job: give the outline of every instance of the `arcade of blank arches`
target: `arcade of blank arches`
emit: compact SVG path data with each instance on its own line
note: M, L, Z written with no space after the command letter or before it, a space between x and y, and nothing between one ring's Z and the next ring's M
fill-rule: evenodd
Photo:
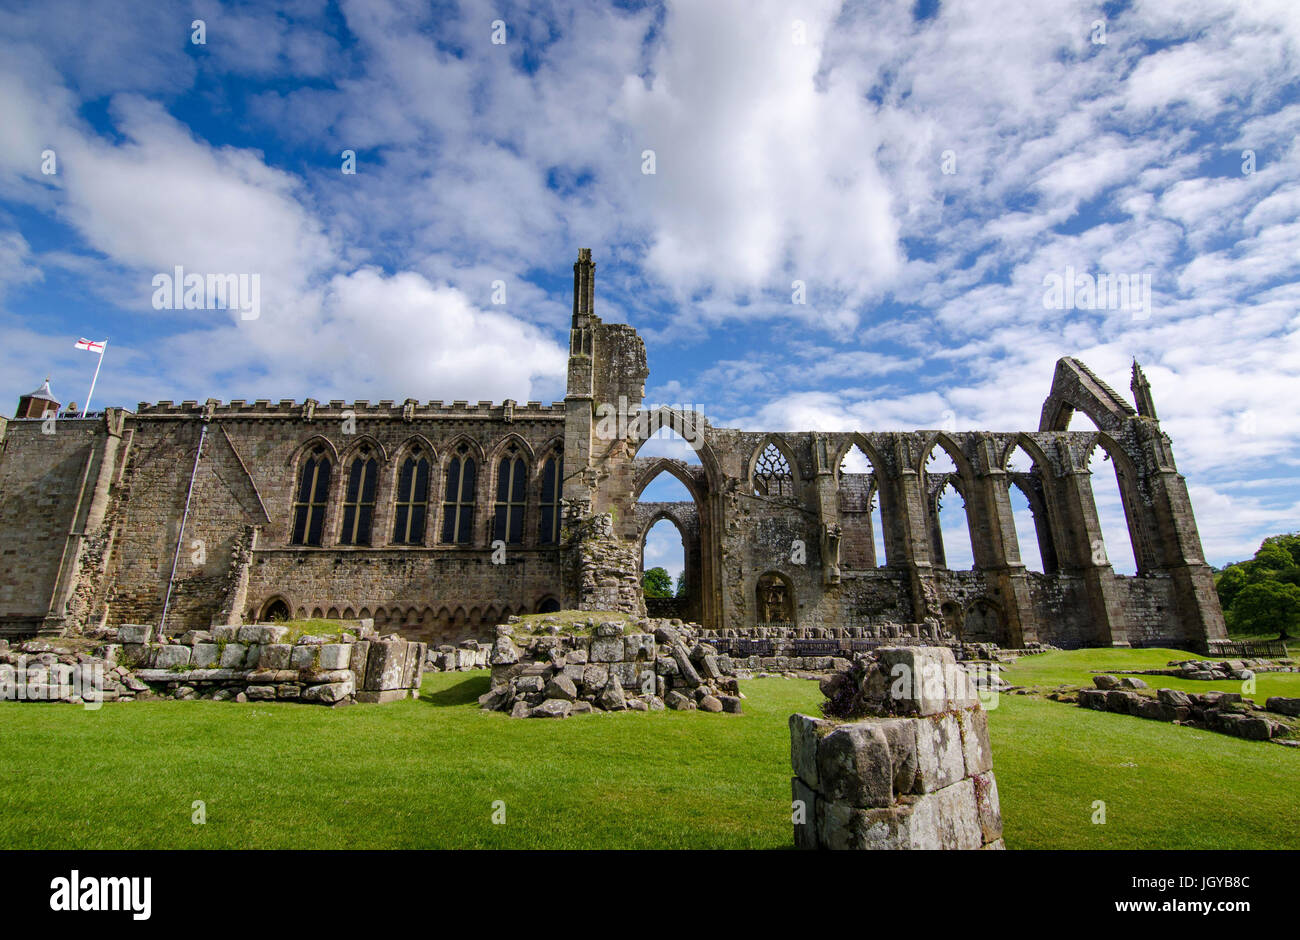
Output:
M21 399L14 419L0 419L0 551L26 560L0 604L0 635L77 634L99 625L155 623L174 633L259 619L355 617L433 644L485 641L511 616L568 609L648 615L642 584L642 549L649 526L667 517L682 536L685 595L652 616L677 617L729 637L778 633L792 638L974 640L1011 646L1160 645L1196 648L1227 635L1185 484L1157 415L1150 383L1134 362L1127 399L1075 358L1059 359L1035 431L754 431L713 426L704 413L643 408L648 366L643 342L631 325L602 322L595 309L595 263L585 248L576 261L566 393L562 402L164 401L60 420L78 434L42 434L40 417L52 402L46 387ZM652 455L646 439L665 422L690 439L691 459ZM687 499L640 499L646 482L670 466ZM1136 576L1124 577L1110 560L1127 532ZM207 546L202 558L177 551L179 541ZM632 420L612 423L600 417L625 406ZM1070 430L1076 412L1088 416L1093 428ZM948 523L964 515L965 538ZM175 509L189 506L178 528Z

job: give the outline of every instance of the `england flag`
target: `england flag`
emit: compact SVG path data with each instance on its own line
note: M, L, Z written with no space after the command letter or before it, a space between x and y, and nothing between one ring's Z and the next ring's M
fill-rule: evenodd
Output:
M83 337L79 339L75 345L75 348L99 353L103 354L106 341L97 342L89 340Z

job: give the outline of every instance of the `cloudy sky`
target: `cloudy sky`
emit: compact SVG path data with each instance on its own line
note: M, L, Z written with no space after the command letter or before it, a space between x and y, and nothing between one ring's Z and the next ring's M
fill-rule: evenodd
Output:
M717 424L767 429L1035 428L1057 357L1074 354L1123 391L1133 356L1143 363L1190 489L1211 562L1247 557L1265 535L1300 527L1297 301L1300 296L1300 5L1291 0L980 0L626 3L460 2L116 3L42 2L0 8L0 400L12 401L50 374L56 395L83 402L95 357L72 349L77 336L110 342L93 405L214 398L560 399L573 260L580 245L595 251L599 315L633 323L648 341L651 401L698 404ZM259 316L209 309L155 310L153 278L181 266L188 272L260 275ZM1047 280L1068 271L1150 277L1150 309L1094 309L1044 304ZM1103 506L1107 540L1123 535L1114 505Z

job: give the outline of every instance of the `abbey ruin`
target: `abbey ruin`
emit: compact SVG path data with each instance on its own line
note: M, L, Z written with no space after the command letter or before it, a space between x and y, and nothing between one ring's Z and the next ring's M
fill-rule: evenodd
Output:
M733 637L776 626L802 636L940 637L1013 646L1157 645L1197 649L1227 636L1187 493L1140 367L1134 364L1131 404L1071 357L1060 360L1036 431L769 433L713 427L700 412L642 408L648 370L644 344L630 325L603 323L594 311L594 262L585 248L575 265L567 392L563 402L172 401L62 416L47 387L22 398L16 418L0 420L0 636L75 634L101 625L158 624L168 633L284 618L373 618L377 627L430 643L492 638L494 625L512 615L570 608L645 613L640 560L647 529L668 517L684 535L686 596L651 600L654 616L679 616ZM1095 448L1104 448L1116 472L1137 565L1136 576L1117 576L1105 555L1088 466ZM948 569L938 526L939 497L948 486L964 501L975 562L970 571ZM1032 510L1044 571L1027 571L1016 538L1009 488L1022 490ZM646 441L666 426L694 447L699 463L638 455ZM687 503L639 503L644 488L662 472L679 479L692 497ZM1068 430L1075 410L1091 417L1096 429ZM931 456L946 453L956 470L932 470ZM877 557L873 515L880 520L884 557ZM1032 469L1008 469L1018 449Z

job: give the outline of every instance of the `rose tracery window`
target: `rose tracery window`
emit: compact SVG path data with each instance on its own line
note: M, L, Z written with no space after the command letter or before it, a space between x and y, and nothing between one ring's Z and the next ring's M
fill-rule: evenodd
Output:
M790 497L794 496L793 478L791 467L784 453L773 443L769 443L759 456L754 466L753 475L754 490L756 495L770 497Z

